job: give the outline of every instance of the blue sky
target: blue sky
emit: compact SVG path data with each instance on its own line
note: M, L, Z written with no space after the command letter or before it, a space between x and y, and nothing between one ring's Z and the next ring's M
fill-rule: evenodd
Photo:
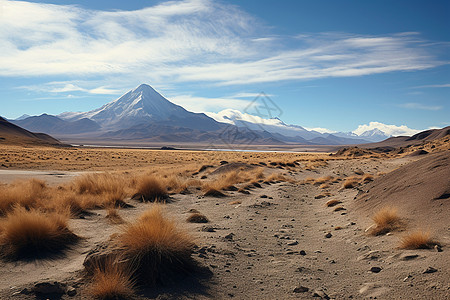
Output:
M213 1L203 0L169 1L0 1L0 115L11 118L25 114L36 115L44 113L57 114L66 111L87 111L103 105L142 83L148 83L170 100L195 112L218 112L226 108L244 110L259 92L265 92L282 110L280 117L284 122L312 128L320 127L340 131L350 131L362 124L376 122L418 129L450 125L450 5L448 1L312 1Z

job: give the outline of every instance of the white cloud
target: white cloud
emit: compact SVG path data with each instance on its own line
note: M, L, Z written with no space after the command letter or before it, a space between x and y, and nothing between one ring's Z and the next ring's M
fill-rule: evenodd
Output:
M22 86L18 88L29 90L36 92L52 93L56 94L59 93L78 92L82 92L90 94L97 94L114 95L122 93L122 91L117 89L112 89L105 86L96 87L92 88L88 88L80 87L78 83L62 82L50 82L40 85ZM74 94L69 96L74 97ZM89 84L92 85L92 83Z
M450 87L450 84L437 84L433 85L428 85L418 86L414 88L446 88Z
M368 124L359 125L357 129L353 131L354 134L359 135L360 135L366 131L369 131L374 129L378 129L386 134L390 136L410 136L422 131L423 130L418 130L409 128L405 125L398 126L396 125L389 125L378 122L371 122Z
M335 133L338 131L331 130L326 128L318 127L310 128L312 127L303 127L307 130L311 131L315 131L323 134L324 133Z
M202 81L218 84L242 84L289 80L297 80L332 77L360 76L387 72L420 70L434 67L440 64L434 57L416 33L403 33L379 36L336 34L297 35L290 38L291 50L282 49L284 36L275 38L267 34L259 34L263 29L256 20L235 6L210 0L196 0L172 1L134 11L104 11L90 10L71 5L57 5L1 0L2 16L0 20L0 43L2 47L0 54L0 76L91 75L113 75L143 78L152 83Z
M414 103L412 102L410 103L405 103L398 106L409 109L429 110L432 111L440 110L444 107L440 106L426 105L418 103Z

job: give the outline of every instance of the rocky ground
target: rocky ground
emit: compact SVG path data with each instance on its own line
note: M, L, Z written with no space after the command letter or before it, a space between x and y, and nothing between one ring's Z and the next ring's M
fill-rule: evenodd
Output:
M138 298L179 299L311 299L450 299L450 273L449 252L446 246L450 244L450 225L447 221L446 231L434 233L444 251L431 250L402 250L398 248L399 240L404 231L376 237L368 235L365 231L372 223L367 214L360 214L355 208L355 197L364 186L342 190L342 181L338 181L325 188L310 184L301 184L302 180L330 175L343 178L361 172L372 174L387 173L420 158L403 158L399 159L358 159L329 161L327 165L310 171L293 171L291 175L296 183L280 182L252 188L249 195L231 191L223 198L205 197L198 194L174 195L171 202L165 205L167 213L196 238L197 247L193 256L206 271L185 278L176 283L158 288L138 291ZM108 239L110 235L120 230L120 225L111 225L105 217L105 211L99 210L84 219L71 220L71 229L85 239L64 258L44 262L20 263L0 262L0 299L33 299L39 289L47 290L58 289L66 293L58 297L65 299L89 299L87 291L88 284L82 279L82 264L87 252L95 245ZM125 220L132 221L140 213L151 205L129 200L134 207L120 210L120 214ZM209 223L195 224L185 222L192 209L198 210L209 219ZM331 199L340 200L342 209L335 211L335 207L326 207L325 203ZM35 284L58 281L61 285L44 284L36 287ZM330 196L316 197L323 192L329 192Z

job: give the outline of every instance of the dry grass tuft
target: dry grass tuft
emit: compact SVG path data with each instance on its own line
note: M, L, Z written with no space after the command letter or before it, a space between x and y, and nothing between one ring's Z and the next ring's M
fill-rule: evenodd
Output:
M314 197L316 199L320 199L331 196L332 194L329 192L324 192L320 194L319 194Z
M430 249L434 247L437 243L432 240L430 232L426 231L419 230L408 234L401 239L400 248L405 249Z
M132 277L133 272L123 264L119 264L118 259L109 258L104 265L100 265L95 267L92 279L92 284L88 292L96 299L108 300L111 299L129 299L133 297L134 293L134 287L135 283Z
M187 218L187 222L194 223L207 223L209 222L208 218L204 215L199 213L193 213Z
M117 209L113 207L111 207L107 209L107 213L106 217L111 223L116 224L121 224L126 223L120 215Z
M403 222L398 214L398 209L391 207L383 208L373 215L372 219L375 223L375 227L371 231L371 235L381 235L399 229L403 226Z
M335 212L340 211L346 210L344 207L340 206L339 206L335 208L334 209Z
M123 251L124 255L132 266L136 266L136 273L139 280L143 282L153 284L157 282L163 282L171 281L176 274L188 272L193 267L191 256L194 245L192 238L186 233L177 228L174 221L166 218L163 214L160 206L156 205L143 213L137 222L126 226L123 232L118 238L118 244Z
M2 256L7 259L16 260L41 258L61 254L63 250L68 248L76 242L78 238L75 234L70 231L67 225L68 217L69 216L55 213L46 214L41 211L33 209L29 210L18 206L8 213L5 219L0 222L0 247Z
M314 185L320 185L324 184L333 180L335 178L332 176L324 176L326 177L321 177L314 180Z
M135 194L132 198L137 200L154 202L158 202L163 201L168 198L167 189L163 185L160 179L154 176L146 176L139 179L137 185L137 190Z
M346 178L343 184L343 188L346 189L353 188L357 186L359 182L359 178L355 177L357 176L354 176Z
M366 183L370 182L374 180L374 176L373 176L369 174L365 174L362 178L362 182L365 183Z
M0 215L5 215L7 212L12 210L14 206L18 205L27 208L32 208L37 206L37 202L43 198L44 198L47 191L47 186L43 181L35 179L24 181L17 181L9 185L4 185L0 186Z
M333 199L334 200L328 200L330 201L326 202L326 206L328 207L332 207L337 205L338 204L342 203L341 201Z

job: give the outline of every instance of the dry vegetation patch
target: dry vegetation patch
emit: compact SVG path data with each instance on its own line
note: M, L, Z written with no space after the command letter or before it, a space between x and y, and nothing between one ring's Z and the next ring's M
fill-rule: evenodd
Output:
M337 205L338 204L342 203L342 202L338 200L333 199L326 202L326 204L327 207L332 207Z
M0 225L0 247L2 256L7 259L16 260L42 258L60 254L66 249L78 241L78 237L67 227L68 217L69 216L55 213L47 213L34 209L29 210L18 206L8 213L5 219L1 220Z
M184 273L190 270L193 266L191 256L194 245L192 238L185 232L178 229L174 221L169 219L163 215L162 208L155 205L149 210L143 213L137 222L127 225L118 239L118 245L126 258L129 260L129 264L136 267L136 275L140 281L151 284L170 281L179 273Z
M92 279L92 283L88 292L95 298L104 300L117 299L129 299L133 297L135 290L134 291L135 282L132 278L133 273L131 269L123 264L119 263L118 259L113 259L109 258L105 264L96 266L93 273Z
M400 248L405 249L431 249L437 244L431 237L431 236L430 232L421 230L418 230L413 232L409 233L403 237L402 238L400 244Z
M138 179L136 191L132 198L137 200L155 202L165 201L168 197L167 189L163 184L161 180L155 176L145 176Z
M369 231L373 235L380 235L385 234L392 231L400 229L404 226L404 222L401 219L396 208L392 207L385 207L380 210L371 217L374 222L374 227Z

